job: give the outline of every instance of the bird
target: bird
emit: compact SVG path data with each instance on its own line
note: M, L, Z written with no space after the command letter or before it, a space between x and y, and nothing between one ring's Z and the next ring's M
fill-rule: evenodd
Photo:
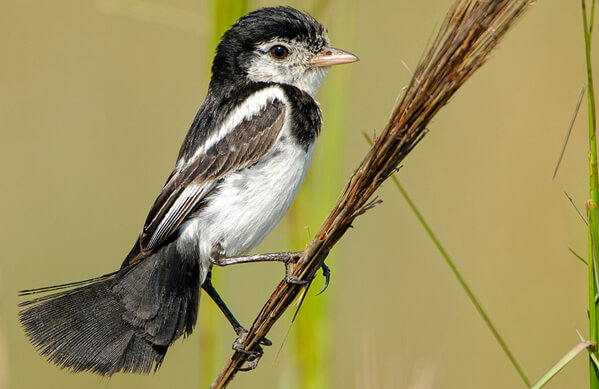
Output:
M50 361L62 368L74 372L84 371L110 376L118 372L148 373L159 368L170 345L181 337L190 335L196 325L201 289L215 301L238 335L233 348L247 355L247 361L255 365L263 351L259 345L253 350L242 350L240 340L247 332L230 311L211 283L212 267L253 262L276 261L285 263L286 281L294 283L306 282L293 277L292 272L298 253L279 253L243 256L262 241L280 220L292 203L306 175L320 130L322 117L315 95L330 67L358 61L358 57L347 51L331 47L326 28L308 14L286 6L260 8L238 19L223 35L216 49L208 91L184 139L174 168L152 206L134 245L118 270L92 279L49 287L20 291L23 296L43 294L21 304L19 319L27 336L38 351ZM263 338L261 345L271 345L270 340Z

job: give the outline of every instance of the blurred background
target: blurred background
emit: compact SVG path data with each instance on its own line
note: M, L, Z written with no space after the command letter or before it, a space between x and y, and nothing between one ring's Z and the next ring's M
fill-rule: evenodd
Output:
M159 373L148 376L116 375L108 380L91 374L69 374L44 361L27 341L17 321L18 290L85 279L115 270L134 242L152 202L173 167L178 148L206 92L215 38L225 25L232 23L237 12L278 3L259 0L232 4L229 11L207 1L176 0L6 1L0 2L0 118L1 236L0 275L0 388L205 388L228 358L234 333L209 299L202 297L197 332L172 346ZM398 176L462 272L526 372L534 382L578 341L575 328L587 335L587 268L568 251L568 247L587 257L586 228L562 192L567 191L583 212L588 187L586 110L583 104L556 180L551 179L572 112L585 79L584 50L579 2L547 0L537 3L508 34L492 57L430 124L430 132L407 159ZM292 327L290 311L271 332L273 342L255 372L237 375L232 388L524 388L523 383L391 181L378 192L384 203L359 218L331 255L332 281L326 293L315 298L323 279L318 277ZM255 253L301 249L317 228L369 146L360 132L381 130L401 88L405 85L453 0L407 1L297 1L288 4L314 13L328 28L332 44L360 55L360 63L333 69L318 96L325 119L314 163L295 207ZM216 286L242 323L249 325L284 273L281 265L257 264L216 270ZM581 355L546 387L575 388L588 386L587 358Z

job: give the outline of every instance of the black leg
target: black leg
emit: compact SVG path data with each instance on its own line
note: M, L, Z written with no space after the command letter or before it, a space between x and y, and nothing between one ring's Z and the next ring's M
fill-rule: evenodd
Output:
M202 287L217 305L225 316L232 326L237 335L240 335L245 330L229 309L218 293L215 289L211 282L211 270L202 285Z
M251 370L255 368L263 353L262 347L257 346L255 350L250 351L242 348L243 341L248 332L239 322L231 312L214 287L211 282L211 271L210 270L202 286L202 287L217 305L230 323L238 336L232 346L233 349L246 355L246 359L249 363L247 367L239 370ZM262 345L269 346L273 344L269 339L264 338L258 342Z

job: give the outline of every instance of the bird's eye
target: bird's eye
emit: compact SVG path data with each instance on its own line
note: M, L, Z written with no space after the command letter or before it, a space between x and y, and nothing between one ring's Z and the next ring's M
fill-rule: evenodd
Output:
M286 58L289 54L289 50L287 47L280 45L274 45L270 50L270 52L271 56L277 59L282 59Z

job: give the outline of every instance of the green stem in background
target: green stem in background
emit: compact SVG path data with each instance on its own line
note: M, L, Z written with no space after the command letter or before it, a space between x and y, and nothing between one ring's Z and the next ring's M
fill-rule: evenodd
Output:
M209 5L212 10L212 16L213 24L211 29L212 33L211 41L214 50L217 46L223 33L240 17L248 13L250 10L251 1L247 0L212 0ZM213 58L213 50L209 58Z
M585 45L586 67L587 71L589 143L589 198L587 205L589 227L588 240L589 253L588 268L588 280L589 294L588 292L590 340L593 344L591 352L597 358L597 347L599 331L599 325L597 305L597 269L596 265L599 252L599 246L595 243L599 241L599 230L597 206L599 202L599 196L597 166L597 156L596 133L595 102L591 60L591 38L593 26L595 1L592 1L590 20L587 22L586 0L581 0ZM590 380L590 388L599 389L599 371L589 358Z
M199 324L200 360L200 379L199 381L201 389L210 387L211 382L213 377L218 374L220 364L224 357L220 355L217 345L221 344L220 339L222 337L219 330L219 318L222 317L217 306L207 300L202 309L202 319L198 320ZM211 61L214 56L215 50L223 33L240 17L249 12L251 3L249 0L210 0L207 5L209 12L212 25L209 30L206 57L207 61L208 77L210 76ZM217 285L222 284L222 274L217 271L212 273L212 281Z
M323 109L323 127L317 144L313 162L308 175L289 213L288 221L291 249L303 250L311 237L305 226L317 226L326 216L330 207L337 197L342 183L340 174L345 150L345 133L349 98L348 85L350 85L350 67L332 69L323 84L323 89L318 99ZM331 301L335 298L334 280L324 296L307 299L304 303L301 314L297 317L291 334L295 344L295 352L289 357L295 362L293 387L308 389L329 388L331 357L331 325L328 312ZM353 33L352 18L354 6L353 2L335 3L340 6L333 9L333 2L326 0L315 2L309 13L326 25L334 34L332 38L337 46L342 47L353 41ZM329 264L335 262L337 256L333 253L326 259ZM328 22L324 16L327 11L336 17ZM313 288L320 289L320 283Z
M310 13L316 20L321 20L323 15L329 6L331 2L331 0L315 0L311 8Z
M529 387L532 385L530 381L503 339L469 286L461 274L457 267L428 224L395 175L390 177L427 233L452 271L454 275L483 320L488 327L510 361L526 385ZM364 137L372 147L373 142L371 138L364 132Z

